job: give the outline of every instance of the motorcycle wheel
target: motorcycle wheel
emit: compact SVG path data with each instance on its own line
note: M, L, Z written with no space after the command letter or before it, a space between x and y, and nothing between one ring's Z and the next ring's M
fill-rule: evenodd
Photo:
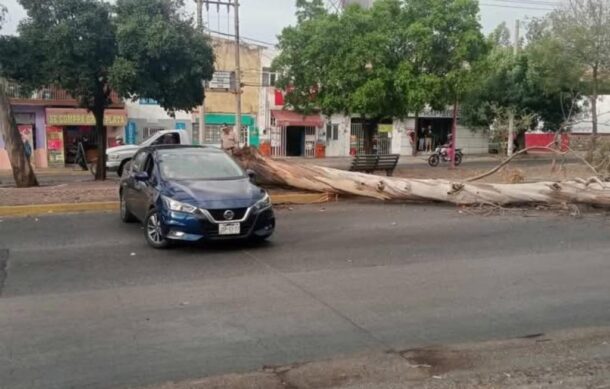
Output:
M455 155L455 166L459 166L462 162L462 155L458 153L458 154Z
M432 167L435 167L439 165L440 159L438 154L434 154L430 156L428 160L428 164Z

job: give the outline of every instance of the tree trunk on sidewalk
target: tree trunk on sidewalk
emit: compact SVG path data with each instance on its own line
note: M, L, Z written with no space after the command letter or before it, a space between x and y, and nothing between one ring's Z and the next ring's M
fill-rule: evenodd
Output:
M5 92L4 86L0 83L0 135L2 136L12 169L14 179L17 187L27 187L38 186L38 182L33 170L30 162L26 156L24 145L13 115L9 99Z
M437 179L413 179L379 176L310 165L295 165L288 162L275 160L261 156L255 149L246 148L237 152L236 157L244 168L253 170L257 175L257 179L263 183L295 188L309 191L361 196L384 200L409 201L432 201L445 202L461 205L491 204L498 205L516 205L541 203L550 204L563 204L567 203L586 204L610 208L610 185L597 180L589 182L581 181L524 183L525 184L496 184L460 182Z
M100 107L95 107L93 110L93 114L95 118L96 123L95 128L96 128L97 152L97 158L95 176L95 180L102 180L102 181L106 179L106 167L105 162L107 143L107 130L104 124L104 113L105 109L103 105Z

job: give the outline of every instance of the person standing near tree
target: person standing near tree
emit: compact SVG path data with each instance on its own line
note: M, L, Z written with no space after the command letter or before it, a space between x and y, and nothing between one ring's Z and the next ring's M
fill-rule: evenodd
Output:
M26 137L23 141L24 145L24 152L27 160L30 162L32 153L32 147L30 144L28 139Z
M236 145L236 137L234 132L231 127L227 126L225 122L222 129L221 140L221 148L231 155L234 153Z

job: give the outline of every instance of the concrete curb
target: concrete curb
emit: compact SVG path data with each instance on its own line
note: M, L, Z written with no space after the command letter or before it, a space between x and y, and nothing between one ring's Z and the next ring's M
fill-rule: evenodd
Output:
M88 213L118 211L119 205L118 201L108 201L104 202L68 203L52 204L41 204L8 206L0 206L0 217L17 217L38 216L51 214ZM337 200L338 196L332 194L320 193L288 193L284 194L271 194L272 202L277 205L284 205L291 204L298 205L323 203Z

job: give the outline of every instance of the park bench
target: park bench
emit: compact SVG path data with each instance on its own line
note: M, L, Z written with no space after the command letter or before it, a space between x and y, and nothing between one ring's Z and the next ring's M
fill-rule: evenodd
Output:
M400 156L396 154L379 155L375 154L358 154L354 157L349 171L356 171L368 173L371 173L382 170L386 172L387 176L392 176L393 173L396 167Z

